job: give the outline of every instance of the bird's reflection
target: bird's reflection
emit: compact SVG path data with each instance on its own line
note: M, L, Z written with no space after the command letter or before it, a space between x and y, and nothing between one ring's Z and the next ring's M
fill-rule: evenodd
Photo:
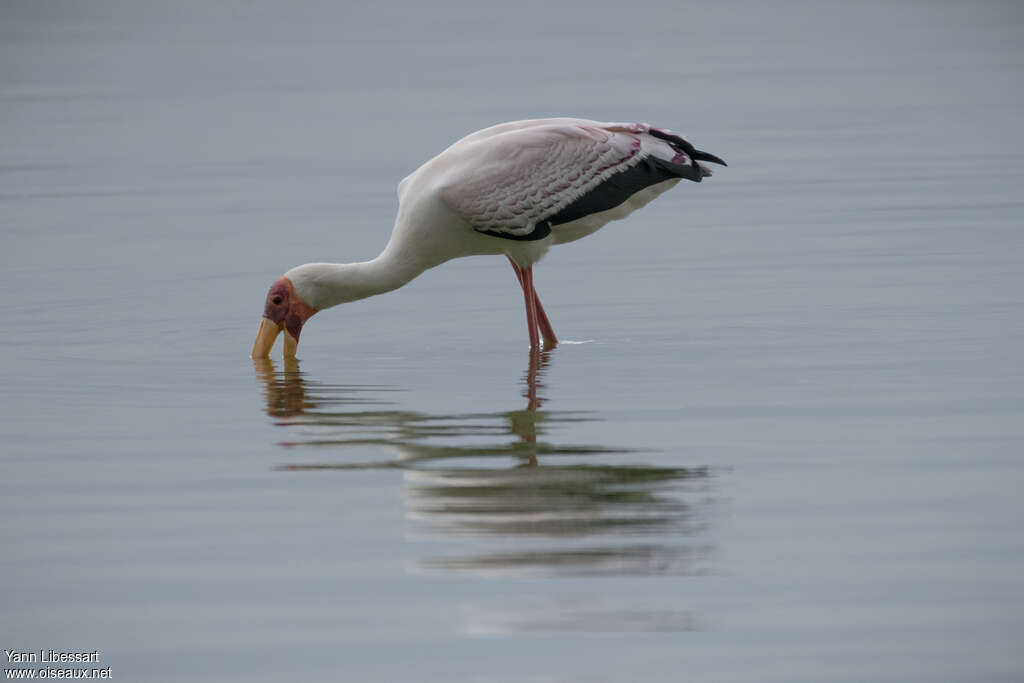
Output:
M407 516L421 537L444 540L444 549L418 561L422 568L582 575L603 574L688 574L704 572L708 546L702 539L707 521L709 477L707 467L673 467L638 464L626 449L589 444L560 443L554 436L561 426L600 419L592 413L543 410L546 371L551 360L550 352L533 350L520 383L525 409L490 413L431 414L400 409L391 399L398 396L394 387L322 383L307 376L292 358L280 369L268 359L254 361L257 376L263 387L267 414L290 435L279 444L294 449L319 449L315 460L280 465L286 471L343 470L401 468L406 486Z

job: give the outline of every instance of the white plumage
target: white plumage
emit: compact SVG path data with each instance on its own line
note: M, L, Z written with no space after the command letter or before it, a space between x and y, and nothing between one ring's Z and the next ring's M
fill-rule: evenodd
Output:
M544 124L510 131L460 144L446 153L459 154L459 164L440 179L440 197L475 229L521 236L530 233L538 221L557 212L613 174L627 169L642 158L642 137L614 132L605 128L583 125Z
M481 254L505 254L511 261L524 292L531 345L538 345L541 333L549 346L557 341L533 287L532 267L551 245L571 242L595 231L608 222L626 216L685 178L698 182L711 171L699 161L725 164L716 156L697 150L683 139L663 129L637 123L603 123L581 119L561 118L512 122L490 127L462 138L402 180L398 187L399 209L392 235L383 252L370 262L346 264L313 263L293 268L270 288L263 318L292 337L285 350L294 352L303 322L319 310L400 287L427 269L456 257ZM265 341L274 327L262 323L252 355L267 356L274 340Z

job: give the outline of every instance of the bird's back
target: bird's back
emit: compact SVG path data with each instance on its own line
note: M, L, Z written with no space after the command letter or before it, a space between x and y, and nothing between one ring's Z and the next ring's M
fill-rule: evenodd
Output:
M699 161L723 162L715 156L697 150L684 139L664 130L637 123L604 123L571 117L507 122L465 136L416 170L399 184L400 214L419 220L458 222L461 228L491 239L482 241L466 235L461 244L475 254L518 250L507 242L544 241L546 245L571 241L593 232L610 221L627 216L684 178L698 182L711 171Z

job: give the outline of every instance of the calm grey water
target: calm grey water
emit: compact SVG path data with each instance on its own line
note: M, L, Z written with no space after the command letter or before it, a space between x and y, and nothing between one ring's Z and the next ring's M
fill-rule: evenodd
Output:
M771 3L430 3L356 8L337 3L6 2L0 8L0 306L8 335L0 362L0 648L96 651L117 680L726 681L1012 681L1024 677L1024 496L1024 133L1024 14L1019 3L827 3L791 1ZM559 336L578 343L530 356L516 278L500 257L453 261L391 294L322 313L307 326L297 364L247 359L268 285L286 269L304 261L369 259L384 245L394 216L396 181L457 137L498 121L546 115L651 121L678 130L731 164L703 184L682 186L629 219L546 257L536 281Z

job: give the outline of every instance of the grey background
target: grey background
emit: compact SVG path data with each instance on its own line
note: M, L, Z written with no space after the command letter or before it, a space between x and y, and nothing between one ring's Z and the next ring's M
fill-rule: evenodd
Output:
M95 650L119 680L422 680L851 681L1020 680L1024 606L1021 481L1024 398L1024 241L1021 220L1024 13L1018 3L833 2L409 4L371 7L332 3L150 3L6 2L0 5L0 306L8 335L0 363L0 642L3 648ZM537 287L563 340L539 368L540 410L527 410L530 368L520 295L510 268L499 258L462 259L427 273L400 291L319 314L304 331L300 368L256 367L246 358L268 285L289 267L305 261L370 259L384 244L393 220L397 180L462 134L505 120L550 115L648 121L674 129L731 164L703 184L682 186L626 221L551 254L537 267Z

